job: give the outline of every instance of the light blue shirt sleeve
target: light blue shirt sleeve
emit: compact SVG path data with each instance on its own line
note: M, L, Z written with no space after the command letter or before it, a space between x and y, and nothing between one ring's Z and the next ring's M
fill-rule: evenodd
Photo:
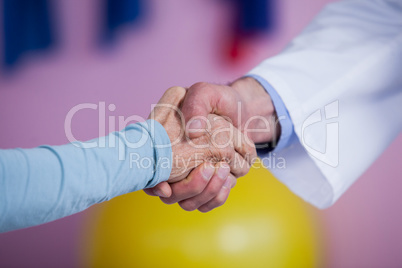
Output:
M43 146L31 149L18 149L0 150L0 232L8 231L41 224L79 212L93 205L123 194L151 187L169 178L171 170L172 154L170 140L163 126L152 119L145 122L130 125L123 131L112 133L105 137L85 142L78 142L60 146Z
M263 158L270 153L280 151L285 148L289 145L292 138L295 134L293 124L286 107L281 98L274 88L262 77L254 74L248 74L247 77L253 77L256 81L260 83L270 96L274 106L281 128L281 134L278 142L273 149L265 147L266 148L257 148L257 152L259 156Z

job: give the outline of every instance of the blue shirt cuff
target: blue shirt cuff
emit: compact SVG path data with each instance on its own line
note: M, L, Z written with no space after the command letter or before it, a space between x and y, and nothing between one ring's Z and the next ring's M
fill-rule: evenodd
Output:
M263 78L260 76L252 74L249 74L245 77L251 77L261 84L270 96L274 106L281 128L281 133L279 141L273 151L274 152L280 151L288 146L292 137L294 134L294 127L286 107L281 98L274 88ZM261 151L257 149L257 151L260 155Z
M166 131L162 125L158 122L150 119L146 121L138 124L142 127L148 132L152 141L154 150L154 160L155 158L154 166L155 164L154 170L155 172L153 178L148 183L145 188L151 188L164 181L167 181L170 175L172 168L172 151L170 139Z

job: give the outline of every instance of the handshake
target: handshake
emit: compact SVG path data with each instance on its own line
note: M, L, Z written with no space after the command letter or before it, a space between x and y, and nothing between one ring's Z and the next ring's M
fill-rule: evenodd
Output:
M172 169L168 182L163 182L150 189L145 189L146 193L153 196L159 196L164 203L169 204L178 203L184 210L191 211L197 209L202 212L207 212L225 203L231 189L235 186L237 178L246 175L256 158L255 143L275 143L280 134L280 129L271 99L262 86L254 78L246 77L238 80L227 86L204 83L197 83L187 89L180 87L173 87L167 90L151 113L149 118L157 121L164 127L170 139L172 148Z

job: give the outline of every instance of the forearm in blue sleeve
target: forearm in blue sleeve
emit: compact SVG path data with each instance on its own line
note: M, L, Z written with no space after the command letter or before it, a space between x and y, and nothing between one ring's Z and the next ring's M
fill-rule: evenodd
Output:
M171 170L171 151L170 140L163 126L153 120L131 125L121 132L112 133L108 136L83 143L76 143L60 146L43 146L32 149L22 149L0 150L0 232L32 226L47 222L79 212L94 204L107 200L119 195L153 186L169 178Z

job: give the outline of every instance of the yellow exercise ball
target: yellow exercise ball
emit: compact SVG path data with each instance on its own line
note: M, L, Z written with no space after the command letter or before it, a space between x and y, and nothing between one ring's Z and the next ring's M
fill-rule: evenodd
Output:
M231 267L319 267L320 255L317 234L317 223L311 209L279 182L264 168L258 165L245 177L240 179L232 191L225 205L208 213L183 211L177 204L168 206L162 203L158 198L148 196L142 192L131 193L114 199L104 204L96 220L91 223L85 238L87 246L84 267Z

